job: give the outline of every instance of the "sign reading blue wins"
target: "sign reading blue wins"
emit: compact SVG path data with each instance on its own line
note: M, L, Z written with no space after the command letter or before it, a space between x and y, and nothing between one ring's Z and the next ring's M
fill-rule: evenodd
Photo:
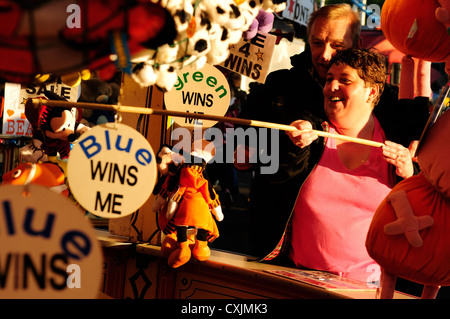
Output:
M129 126L118 123L108 123L101 125L97 125L80 137L71 152L69 159L67 176L70 189L77 202L85 209L94 215L105 218L118 218L131 214L139 209L147 200L151 194L156 182L157 170L154 152L146 139L138 132Z
M93 228L85 218L82 210L65 197L45 187L38 185L30 184L25 186L19 185L1 185L0 193L0 299L13 298L71 299L76 298L96 298L101 287L102 271L102 256L101 247L97 239Z

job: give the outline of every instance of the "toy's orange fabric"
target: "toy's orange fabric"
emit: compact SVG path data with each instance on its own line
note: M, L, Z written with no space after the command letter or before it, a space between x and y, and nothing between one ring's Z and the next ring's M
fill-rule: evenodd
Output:
M379 207L374 216L367 237L366 246L370 256L386 270L403 278L427 285L450 285L450 201L440 194L422 173L403 181L394 187L391 193L404 190L416 217L428 215L432 217L435 224L418 232L423 241L422 247L413 247L403 234L393 235L386 234L384 230L386 225L396 221L398 216L386 198Z
M444 24L435 19L435 11L440 6L437 0L386 0L383 5L381 16L381 26L383 33L391 44L398 50L405 54L428 61L435 62L444 62L449 54L450 50L450 37Z
M61 167L54 163L47 162L45 163L25 163L21 164L12 170L4 174L2 184L23 185L32 184L36 184L44 186L67 197L69 195L69 191L65 183L65 176Z
M190 226L206 230L209 234L208 239L210 242L219 236L217 225L209 208L215 203L211 197L208 182L203 175L203 168L196 165L184 165L181 169L179 183L179 188L174 196L176 201L179 201L178 207L172 219L168 220L165 213L165 207L159 215L159 226L166 234L175 231L174 226ZM211 188L213 192L215 191Z

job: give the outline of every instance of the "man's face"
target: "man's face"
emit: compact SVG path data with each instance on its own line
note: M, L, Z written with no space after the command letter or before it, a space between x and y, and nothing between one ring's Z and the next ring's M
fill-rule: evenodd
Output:
M317 18L313 24L309 36L309 42L311 49L313 65L319 76L323 81L326 77L329 62L338 50L344 50L352 47L353 45L350 22L349 18L344 18L330 21L324 18Z

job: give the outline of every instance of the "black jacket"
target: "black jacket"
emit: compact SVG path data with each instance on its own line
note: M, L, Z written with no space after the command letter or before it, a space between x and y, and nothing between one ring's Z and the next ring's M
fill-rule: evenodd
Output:
M300 187L320 158L323 149L324 141L322 137L306 148L302 149L294 145L283 131L279 131L279 170L274 174L268 175L260 174L258 168L255 173L250 192L250 207L249 239L252 249L252 255L263 258L272 252L282 239L285 231L289 231L288 225ZM241 113L240 117L249 119L272 122L283 124L289 124L298 119L310 120L314 129L321 129L326 119L323 106L323 87L315 80L309 49L291 58L292 68L288 70L279 70L269 74L264 84L252 89L248 97L247 102ZM387 139L408 147L411 141L419 139L429 115L428 98L417 98L413 100L398 100L396 90L390 86L386 86L379 104L374 108L374 113L383 129ZM270 150L259 150L259 152L270 152Z

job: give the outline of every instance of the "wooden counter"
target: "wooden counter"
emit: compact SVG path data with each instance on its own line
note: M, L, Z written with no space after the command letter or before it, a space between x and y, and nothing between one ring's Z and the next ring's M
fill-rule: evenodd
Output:
M328 289L304 282L284 277L273 273L273 271L284 271L288 272L294 270L290 268L250 261L248 256L213 250L209 260L202 262L192 259L186 264L176 269L167 266L167 260L161 256L160 248L154 245L129 243L126 238L112 235L106 231L97 230L97 236L102 245L104 254L104 281L101 292L116 299L126 298L137 299L219 299L230 298L253 299L267 298L286 299L321 299L325 298L342 299L376 299L376 289ZM394 297L398 299L412 299L413 297L397 292Z

